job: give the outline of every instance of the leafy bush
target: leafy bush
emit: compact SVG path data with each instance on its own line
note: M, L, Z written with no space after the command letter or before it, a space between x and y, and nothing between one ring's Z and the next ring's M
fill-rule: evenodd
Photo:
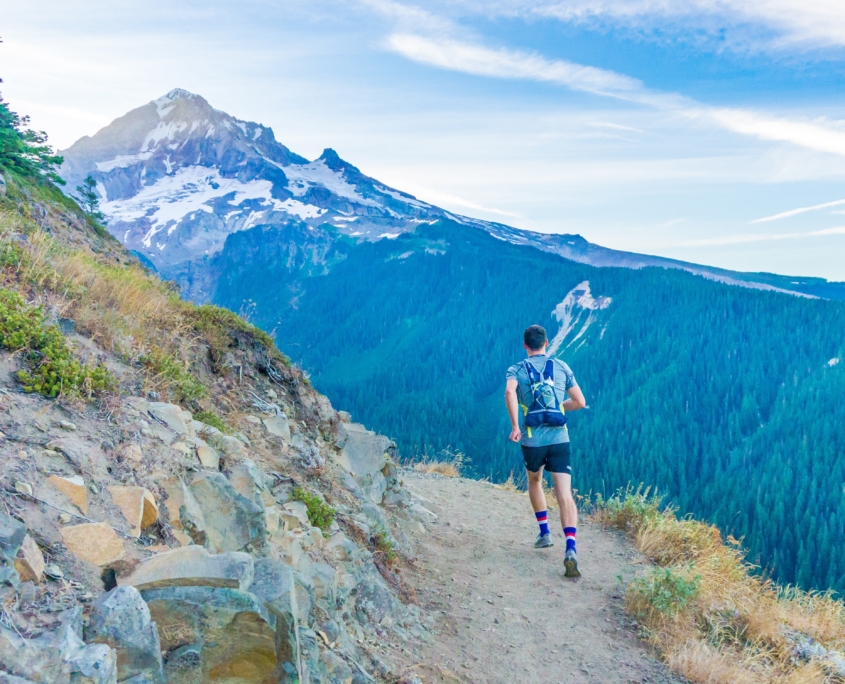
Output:
M192 401L204 397L207 391L205 386L192 374L188 368L173 355L168 355L157 349L153 349L140 358L141 363L154 372L157 380L166 382L170 391L175 395L172 399L186 401Z
M300 487L294 487L291 493L291 499L295 501L300 501L306 505L308 517L312 525L320 528L323 532L327 531L335 519L336 513L335 509L323 501L317 496Z
M0 346L11 351L24 351L29 368L18 372L18 378L27 392L37 392L52 398L60 394L83 394L91 397L94 393L109 389L114 385L112 375L101 365L91 366L82 364L74 358L71 348L56 325L45 326L42 308L27 305L19 293L0 287Z
M649 576L634 581L629 587L628 601L634 613L643 618L651 618L654 612L664 617L670 617L676 615L686 609L689 603L695 599L699 592L701 576L696 574L692 576L675 568L666 568L652 572Z
M603 523L634 534L647 525L655 522L667 514L671 514L670 510L661 510L661 501L663 497L655 493L651 495L651 489L640 484L635 489L630 485L624 489L619 489L616 494L604 501L600 494L596 496L595 505L595 515Z
M385 564L390 567L395 564L398 557L394 543L390 537L389 533L383 529L379 529L373 535L371 540L376 554L381 557Z
M193 418L214 428L225 434L228 434L232 432L231 428L223 422L223 420L216 414L211 411L206 410L202 410L194 414Z

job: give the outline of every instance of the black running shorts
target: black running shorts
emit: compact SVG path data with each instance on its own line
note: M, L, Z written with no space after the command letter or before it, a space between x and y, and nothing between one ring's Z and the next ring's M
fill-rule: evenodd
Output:
M531 472L537 472L544 466L547 472L571 474L570 455L570 442L551 445L535 447L522 445L522 450L526 469Z

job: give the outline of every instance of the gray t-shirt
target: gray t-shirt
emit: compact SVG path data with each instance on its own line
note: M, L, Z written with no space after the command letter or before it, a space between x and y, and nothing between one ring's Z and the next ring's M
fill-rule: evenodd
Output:
M520 404L522 437L521 444L525 446L545 446L569 442L568 430L566 425L561 427L551 426L538 426L529 430L524 427L524 411L523 406L530 406L533 400L528 374L524 366L526 362L531 363L542 376L548 357L544 355L534 355L521 362L510 367L507 372L506 379L514 378L518 381L517 396ZM568 365L558 359L554 359L555 371L555 390L561 405L568 398L567 390L577 385L574 375Z

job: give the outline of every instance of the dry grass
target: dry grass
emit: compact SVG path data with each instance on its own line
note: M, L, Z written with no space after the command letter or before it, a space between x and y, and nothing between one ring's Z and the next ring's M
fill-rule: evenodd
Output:
M461 453L452 451L447 449L442 452L438 458L427 458L413 463L413 468L415 472L432 474L438 474L447 477L457 478L461 476L466 463L466 457Z
M45 232L21 211L0 211L0 255L3 259L2 278L6 286L21 291L27 299L42 302L55 317L73 318L78 331L128 364L140 368L140 379L146 391L155 390L168 400L196 402L208 393L202 381L210 359L215 366L231 342L231 335L245 333L268 346L271 357L279 356L266 335L227 312L211 307L197 307L181 300L174 289L122 254L101 255L89 249L87 242L72 234L69 224L54 216L51 221L51 234Z
M638 549L659 568L629 586L626 608L641 624L643 636L659 650L670 667L694 682L712 684L756 683L789 684L844 681L823 658L807 660L795 656L799 640L813 639L829 650L840 650L845 644L845 604L830 595L779 587L746 562L740 544L731 537L724 543L717 528L688 518L678 519L672 509L661 509L658 499L641 488L620 493L608 501L599 501L593 516L603 523L626 531L635 541Z

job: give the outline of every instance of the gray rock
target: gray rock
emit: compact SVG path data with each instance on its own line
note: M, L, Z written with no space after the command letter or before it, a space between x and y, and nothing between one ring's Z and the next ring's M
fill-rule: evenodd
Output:
M12 563L27 533L27 529L24 524L8 515L0 513L0 553L2 553L2 560Z
M234 588L244 590L253 583L254 563L251 555L241 552L230 552L212 555L203 547L192 545L157 554L136 567L132 574L117 581L121 587L134 587L140 591L156 588L175 586L202 586Z
M286 415L279 414L274 416L266 418L262 420L265 429L268 434L281 438L285 442L289 442L291 438L290 426Z
M165 424L172 431L181 436L191 435L192 431L192 417L190 413L182 409L176 405L160 402L146 402L146 410L157 419Z
M230 435L223 435L218 441L220 446L220 450L228 457L233 460L240 460L247 457L248 453L246 447L242 441Z
M263 507L239 493L223 474L206 472L194 479L189 488L202 511L205 524L205 547L214 553L239 551L251 544L261 544L266 536L266 521Z
M228 476L229 480L238 493L253 501L258 505L262 507L273 505L275 501L265 485L264 476L253 461L246 459L234 466Z
M162 649L170 654L165 662L165 674L168 684L203 683L213 681L267 682L277 667L275 632L263 617L264 611L259 601L253 594L229 588L194 587L170 587L145 591L141 593L149 608L152 618L159 626Z
M277 621L280 617L292 624L294 617L302 624L307 626L312 608L315 602L314 586L309 577L304 576L282 561L272 558L264 558L255 560L255 570L253 582L248 590L268 608L270 622L278 627ZM291 586L293 586L295 597L291 597Z
M85 632L86 641L106 644L117 651L118 680L122 681L142 675L151 683L160 684L164 682L162 658L157 626L151 620L149 609L136 588L122 585L100 596L93 606L88 626Z
M35 684L31 680L25 679L12 675L4 673L0 673L0 684Z
M375 504L381 504L387 489L387 484L386 479L380 470L368 475L360 476L355 478L365 498Z
M355 608L358 619L361 624L379 624L384 618L389 616L395 618L397 610L396 599L374 566L370 566L364 576L360 579L355 591Z
M386 453L391 441L386 437L367 430L363 425L351 423L341 423L339 427L339 437L338 444L343 446L337 459L342 467L355 476L371 475L383 468L387 461Z
M7 190L6 183L5 179L1 173L0 175L0 196L2 196L6 194Z
M0 625L0 665L7 673L38 684L116 684L117 670L116 652L104 644L85 645L80 637L81 613L78 609L69 611L61 625L57 630L32 639L23 638L13 631Z

